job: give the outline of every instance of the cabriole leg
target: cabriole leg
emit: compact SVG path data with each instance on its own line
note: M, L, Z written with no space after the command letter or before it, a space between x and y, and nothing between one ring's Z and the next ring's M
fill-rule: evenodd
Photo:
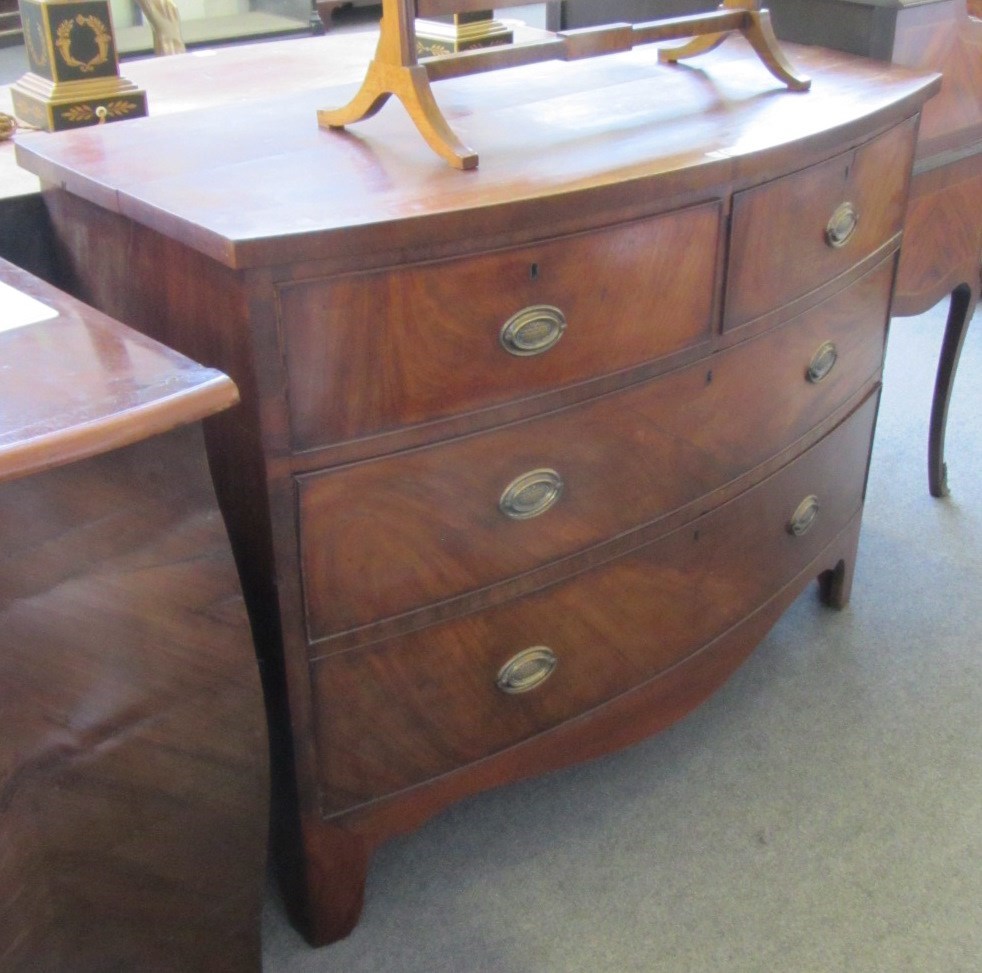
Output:
M947 479L947 466L944 459L945 436L948 410L958 364L965 336L979 297L978 285L974 288L967 284L961 284L952 292L947 321L940 355L931 414L928 451L928 467L929 489L932 496L942 498L949 495Z

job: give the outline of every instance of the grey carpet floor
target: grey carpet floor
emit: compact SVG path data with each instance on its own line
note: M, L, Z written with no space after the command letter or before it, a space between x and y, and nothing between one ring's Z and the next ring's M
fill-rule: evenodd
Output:
M290 927L271 888L264 917L264 968L271 973L903 973L976 973L982 969L982 547L982 335L977 327L967 339L947 436L952 498L941 502L928 496L925 471L927 421L944 314L943 306L922 317L894 321L852 604L842 613L822 608L811 589L796 602L747 663L718 694L670 731L613 756L473 798L447 811L410 836L390 841L374 858L363 921L346 941L314 951Z

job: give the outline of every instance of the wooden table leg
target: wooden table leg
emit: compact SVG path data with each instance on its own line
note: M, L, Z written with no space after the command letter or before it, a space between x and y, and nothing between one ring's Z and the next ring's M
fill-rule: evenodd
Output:
M947 465L944 459L944 447L948 410L958 364L965 336L979 298L979 283L973 287L968 284L961 284L952 292L947 321L938 365L930 424L928 452L928 467L929 489L932 496L940 498L948 496Z

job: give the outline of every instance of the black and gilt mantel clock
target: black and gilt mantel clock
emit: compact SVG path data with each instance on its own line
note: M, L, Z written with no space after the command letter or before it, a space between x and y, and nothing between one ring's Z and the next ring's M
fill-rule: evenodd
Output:
M19 0L29 71L10 87L15 113L23 121L49 131L56 131L147 115L146 94L132 83L120 77L116 44L112 26L109 0Z

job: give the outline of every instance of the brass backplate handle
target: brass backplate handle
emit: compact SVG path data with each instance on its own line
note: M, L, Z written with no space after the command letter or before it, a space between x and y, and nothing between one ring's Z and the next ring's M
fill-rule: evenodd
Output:
M858 225L859 217L856 208L852 202L845 201L835 209L827 224L825 234L828 245L834 248L840 248L845 246L853 235Z
M552 305L534 305L517 312L503 326L500 333L500 342L504 349L513 355L520 357L530 357L542 354L552 348L562 338L567 326L567 321L562 311Z
M799 537L808 532L815 525L820 508L820 504L817 496L811 495L804 498L796 509L787 526L788 532L794 536Z
M808 381L814 384L821 382L831 373L838 359L838 352L834 343L829 341L822 344L813 355L806 373Z
M561 497L564 487L563 480L555 470L544 468L530 471L516 478L504 490L499 502L499 510L510 518L517 520L528 520L539 516L551 508Z
M557 665L558 659L554 652L546 646L535 646L524 650L516 655L505 664L498 673L496 684L501 691L511 695L526 693L539 687L551 676Z

